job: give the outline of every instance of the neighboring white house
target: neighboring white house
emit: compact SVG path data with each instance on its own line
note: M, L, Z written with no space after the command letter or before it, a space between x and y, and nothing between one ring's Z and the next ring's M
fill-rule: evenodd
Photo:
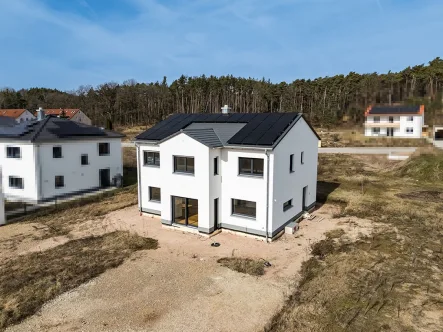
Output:
M141 212L160 215L163 224L168 225L194 228L203 233L211 233L220 228L273 238L288 224L301 216L303 212L314 207L316 200L318 145L319 137L300 113L266 113L256 114L179 114L173 115L136 137L139 193L139 208Z
M91 126L81 124L51 116L40 114L39 119L19 124L13 127L0 127L0 165L2 169L4 194L6 199L37 203L96 190L100 188L113 185L113 181L120 181L123 173L121 143L122 134Z
M385 136L407 138L421 138L424 125L424 105L418 106L399 106L369 106L365 113L365 136Z
M65 109L61 108L59 109L45 109L45 114L50 115L54 115L60 117L64 112L64 116L65 116L71 120L77 122L89 125L93 125L91 120L84 112L79 109Z
M12 118L18 123L21 123L25 121L29 121L35 119L36 117L29 111L25 109L0 109L0 116L4 116Z

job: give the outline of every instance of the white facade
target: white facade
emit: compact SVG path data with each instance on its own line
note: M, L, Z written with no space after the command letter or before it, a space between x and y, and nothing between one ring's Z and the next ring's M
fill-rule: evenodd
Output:
M365 136L377 137L389 136L403 138L422 138L422 129L424 125L424 114L416 114L414 115L382 115L378 116L374 115L367 115L365 123Z
M107 184L100 180L100 170L109 169L109 182L118 174L123 175L122 155L120 138L105 138L101 140L71 140L43 143L30 143L19 141L0 141L0 160L2 168L2 176L4 193L6 198L33 203L52 200L58 198L95 190ZM110 152L108 155L99 155L98 143L108 143ZM20 157L8 157L8 147L20 148ZM53 147L61 147L61 158L54 158ZM88 165L82 165L82 155L87 155ZM10 177L23 180L11 180L20 182L11 183ZM56 187L56 176L64 178L59 178L58 187ZM108 172L104 171L101 176L107 177Z
M273 237L283 229L285 225L299 217L303 212L313 207L316 201L318 138L303 118L300 118L275 147L256 147L228 146L211 148L190 137L184 131L160 143L137 142L139 197L139 207L142 212L160 215L163 223L169 225L174 225L174 196L198 200L198 230L203 233L210 233L219 227L256 235ZM239 169L239 158L251 158L263 160L263 175L241 175ZM174 172L174 156L194 157L194 174L186 174ZM255 202L255 217L243 216L233 213L233 199ZM158 152L160 156L160 166L144 165L144 152ZM151 200L149 187L160 188L161 194L161 202ZM283 203L291 201L289 209L283 209ZM218 175L214 171L215 163L214 158L218 161ZM293 154L293 172L290 171L290 160ZM303 202L303 188L305 188L305 201ZM216 200L218 200L218 215L216 211Z
M27 110L25 110L22 114L15 119L17 123L21 123L25 121L28 121L36 119L36 118L32 113Z

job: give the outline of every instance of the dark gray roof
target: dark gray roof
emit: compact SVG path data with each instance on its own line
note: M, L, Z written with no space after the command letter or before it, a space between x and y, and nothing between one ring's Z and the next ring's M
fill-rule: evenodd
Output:
M212 129L218 137L222 144L226 145L229 140L247 124L244 123L192 123L184 129L185 131L189 130L206 129Z
M368 114L371 115L395 114L419 114L421 106L412 106L396 105L394 106L374 106L370 109Z
M182 132L201 143L211 148L222 147L223 145L219 138L216 134L214 130L210 128L205 128L207 129L186 129L182 131Z
M14 118L13 118L6 116L0 116L0 126L7 126L11 127L17 124L17 123Z
M104 130L100 128L79 123L67 119L49 116L40 121L34 120L21 123L11 127L0 127L0 139L10 139L34 142L39 142L54 141L62 139L73 140L96 138L119 138L124 137L124 135L108 130Z
M144 141L160 142L170 137L193 124L200 123L208 123L215 133L220 132L229 132L226 137L233 133L224 145L263 146L273 146L278 143L280 139L303 115L299 113L243 113L221 114L213 114L202 113L198 114L175 114L162 121L153 127L137 136L135 140ZM233 124L234 126L228 127L227 125L225 129L217 128L213 124ZM316 136L315 130L311 127ZM223 136L219 134L219 139ZM242 124L241 129L239 124Z

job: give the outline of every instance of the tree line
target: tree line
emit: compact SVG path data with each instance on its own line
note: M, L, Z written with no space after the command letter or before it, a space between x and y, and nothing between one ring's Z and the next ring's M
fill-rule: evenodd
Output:
M438 119L442 112L443 82L443 60L437 57L426 65L419 65L397 72L362 74L351 72L347 75L339 75L308 80L298 79L290 83L273 83L268 80L227 76L216 77L212 76L189 77L183 76L169 84L165 76L162 82L148 83L139 83L133 80L126 81L121 84L110 82L93 87L88 85L80 86L77 90L64 92L55 89L35 88L16 90L7 87L0 90L0 108L23 108L34 110L40 106L44 108L80 108L92 119L93 123L101 125L110 121L115 125L146 125L155 123L173 113L219 112L223 105L228 104L234 112L303 112L314 125L333 126L342 124L344 119L353 125L364 122L364 111L370 104L426 104L426 122L431 124Z

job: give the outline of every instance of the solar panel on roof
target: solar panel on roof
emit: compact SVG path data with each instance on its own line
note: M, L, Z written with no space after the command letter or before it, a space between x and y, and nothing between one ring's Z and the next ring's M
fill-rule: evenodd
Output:
M243 144L243 142L248 136L252 134L252 133L260 124L263 120L267 118L267 116L262 119L260 116L260 118L256 116L256 117L251 118L253 119L235 135L230 139L228 143L233 144Z
M265 135L264 135L257 141L257 145L271 145L275 143L275 142L281 135L284 131L292 122L295 118L295 116L289 116L285 114L285 115L281 116L268 131Z
M240 113L232 113L234 114L230 114L228 115L230 116L226 117L226 121L227 123L234 122L239 122L238 120L244 115Z

